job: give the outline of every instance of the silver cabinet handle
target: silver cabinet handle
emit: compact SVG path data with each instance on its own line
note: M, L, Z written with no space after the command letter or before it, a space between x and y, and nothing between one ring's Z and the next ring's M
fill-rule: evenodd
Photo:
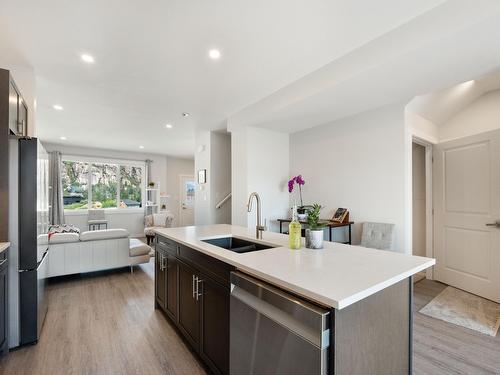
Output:
M162 254L160 254L160 268L162 271L165 270L166 266L165 265L165 256Z
M195 297L196 293L195 287L196 283L196 277L193 273L192 278L192 295L193 299L197 297Z
M498 220L493 223L487 223L486 226L491 226L495 227L500 228L500 220Z
M199 285L203 283L203 280L198 278L197 276L196 281L196 300L198 301L200 296L202 296L202 293L199 292Z
M6 260L8 259L5 259L0 262L0 266L1 266L8 261Z

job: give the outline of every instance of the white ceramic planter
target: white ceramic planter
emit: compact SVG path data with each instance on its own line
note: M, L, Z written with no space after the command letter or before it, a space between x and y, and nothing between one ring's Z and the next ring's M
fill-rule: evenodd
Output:
M323 239L324 233L322 229L316 230L306 229L306 247L312 249L322 249L323 247Z

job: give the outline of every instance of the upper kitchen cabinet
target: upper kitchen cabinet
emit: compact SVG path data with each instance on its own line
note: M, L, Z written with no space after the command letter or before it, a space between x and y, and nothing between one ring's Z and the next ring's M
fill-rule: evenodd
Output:
M10 135L25 136L27 135L28 123L28 107L12 76L8 70L0 69L0 130L2 135L6 136Z
M28 107L13 79L12 76L8 70L0 69L0 241L8 241L8 196L9 178L8 174L9 166L8 162L9 158L9 136L13 135L20 136L26 136L28 125Z

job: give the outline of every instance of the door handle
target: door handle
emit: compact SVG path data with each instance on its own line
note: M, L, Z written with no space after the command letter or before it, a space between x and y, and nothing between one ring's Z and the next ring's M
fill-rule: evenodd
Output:
M495 227L500 228L500 220L498 220L493 223L487 223L486 226L491 226Z

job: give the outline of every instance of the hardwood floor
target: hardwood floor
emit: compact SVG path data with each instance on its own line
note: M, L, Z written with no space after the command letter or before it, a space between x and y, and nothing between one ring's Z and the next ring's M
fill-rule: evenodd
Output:
M441 321L417 312L444 289L446 285L431 280L423 280L414 285L414 314L413 367L415 375L426 374L500 374L500 333L494 338L459 326Z
M50 284L49 289L50 306L41 338L37 345L23 348L13 352L0 361L0 374L41 374L45 375L74 374L205 374L204 370L171 325L158 310L154 310L153 260L147 265L136 266L132 275L128 268L91 275L62 278Z
M153 265L149 264L136 267L133 275L126 269L89 275L60 278L49 286L50 307L40 341L37 345L23 348L13 352L0 361L0 374L34 374L38 375L83 374L206 374L205 370L161 313L154 309ZM443 284L427 280L415 283L414 318L414 374L500 374L500 334L493 338L422 315L417 311L445 288Z

